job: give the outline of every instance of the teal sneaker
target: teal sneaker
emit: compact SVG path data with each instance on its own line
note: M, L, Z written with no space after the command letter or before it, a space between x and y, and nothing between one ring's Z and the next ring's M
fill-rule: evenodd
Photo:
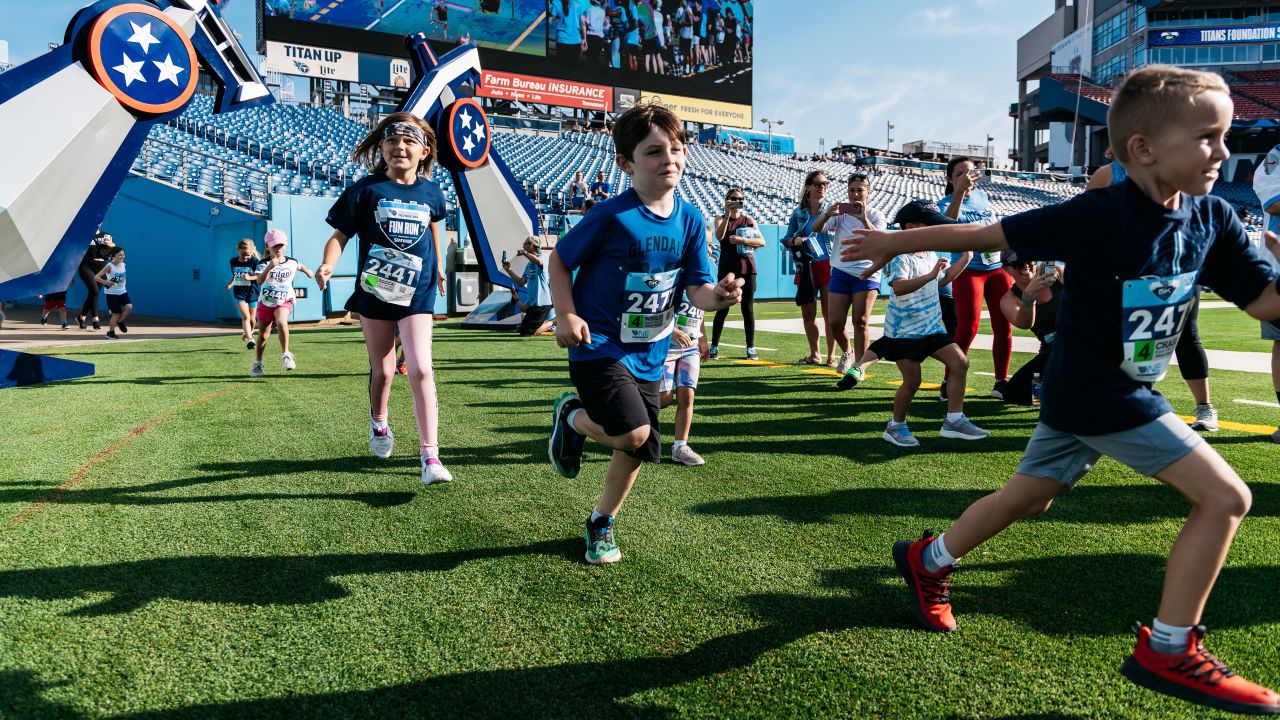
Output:
M886 429L882 436L886 441L899 447L918 447L920 443L912 434L905 423L904 424L895 426L892 422L886 425Z
M553 408L553 422L548 447L548 456L556 471L565 478L573 479L579 472L585 437L571 426L568 417L573 410L582 408L583 404L576 393L566 392L557 399Z
M586 544L585 561L589 564L598 565L618 562L622 556L614 538L612 516L603 516L594 523L587 517L585 538Z
M841 390L846 390L852 388L865 379L865 375L863 370L855 365L851 367L840 379L837 383L837 388Z
M712 345L709 349L709 359L715 360L719 357L719 353L718 346Z

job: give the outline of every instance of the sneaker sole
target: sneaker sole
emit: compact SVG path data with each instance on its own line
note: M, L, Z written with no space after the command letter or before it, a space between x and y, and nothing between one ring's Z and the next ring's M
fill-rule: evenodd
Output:
M1198 431L1218 432L1219 428L1216 424L1212 425L1201 422L1197 422L1190 425L1191 429Z
M701 462L687 462L672 458L672 462L679 465L689 467L697 467L701 466L705 464L705 459Z
M917 589L913 574L908 561L908 552L912 542L905 540L895 541L893 548L893 555L896 567L900 575L907 584L908 597L913 615L917 621L924 629L934 632L944 633L953 632L957 627L939 627L930 623L919 606L917 599Z
M847 374L845 374L836 384L837 389L842 390L846 390L854 388L859 382L857 378Z
M453 481L452 475L448 477L434 478L425 478L421 480L422 484L426 486L451 482Z
M392 455L394 450L394 446L388 448L385 454L382 453L377 450L371 445L370 448L372 454L376 457L383 459L389 459Z
M1262 715L1280 715L1280 705L1259 705L1239 702L1215 697L1166 679L1142 667L1131 655L1120 667L1120 673L1135 684L1152 691L1204 706L1239 714Z
M918 440L913 444L902 443L895 439L887 431L881 435L886 441L898 447L909 448L920 446Z
M955 431L943 429L939 434L942 438L967 440L972 441L981 440L990 437L989 433L985 435L971 435Z
M567 479L572 479L576 477L581 468L571 470L561 465L557 458L555 448L557 433L561 426L561 412L567 400L573 393L566 392L557 399L553 407L553 424L548 443L548 458L556 472Z
M593 558L589 552L584 553L584 559L586 563L593 565L600 565L616 563L621 560L621 553L619 551L613 554Z

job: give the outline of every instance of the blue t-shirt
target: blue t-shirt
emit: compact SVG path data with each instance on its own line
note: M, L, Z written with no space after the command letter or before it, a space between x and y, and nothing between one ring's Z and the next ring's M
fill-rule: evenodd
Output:
M885 314L884 336L896 339L922 338L945 333L938 296L939 280L935 279L913 292L906 294L891 293ZM909 280L930 274L937 265L938 255L930 251L900 255L893 258L888 265L885 274L885 281L891 287L895 280Z
M672 214L664 219L646 208L634 190L629 189L609 202L594 208L561 239L554 250L569 271L578 271L573 284L573 298L577 313L590 327L591 342L569 350L569 361L574 362L611 358L619 360L639 381L658 381L669 346L670 333L674 324L674 302L680 288L715 282L708 259L705 224L699 211L690 203L677 198Z
M529 261L521 277L525 281L526 295L526 306L551 306L552 302L548 279L545 271L545 267Z
M1149 199L1131 179L1121 184L1089 191L1063 203L1014 215L1001 222L1009 246L1025 261L1064 260L1071 269L1070 282L1064 286L1053 351L1044 373L1041 421L1055 430L1082 435L1108 434L1135 428L1173 410L1162 395L1152 389L1152 383L1135 380L1132 373L1145 369L1140 361L1143 350L1172 353L1188 310L1195 283L1209 286L1226 299L1242 307L1255 300L1275 275L1264 257L1254 248L1229 203L1215 196L1181 196L1181 208L1172 211ZM1180 302L1162 306L1159 297ZM1149 300L1143 302L1137 295L1150 292Z
M420 177L413 184L398 184L382 174L374 174L361 179L346 189L330 209L326 222L349 237L359 237L357 288L344 307L372 319L396 321L412 314L432 313L438 292L436 249L430 226L446 216L445 197L435 183Z
M610 183L606 181L592 183L590 187L590 191L592 198L598 201L608 199L612 192Z
M959 215L958 222L963 223L977 223L983 225L991 225L999 220L991 208L989 199L984 190L974 188L963 201ZM989 253L973 253L972 258L967 268L979 271L986 271L997 270L1001 268L1001 257L999 251ZM946 196L937 201L938 208L944 214L951 201L951 196Z
M233 278L233 287L243 287L254 286L254 277L257 273L257 269L260 265L262 261L258 256L252 255L248 258L242 261L238 255L230 259L230 266Z
M1111 184L1114 185L1121 183L1128 177L1126 168L1119 161L1112 161L1110 165L1112 173L1112 177Z
M555 40L558 45L580 45L583 41L581 30L581 17L587 8L586 4L580 0L568 0L569 9L565 11L563 0L551 0L548 4L551 20L556 25L556 35Z

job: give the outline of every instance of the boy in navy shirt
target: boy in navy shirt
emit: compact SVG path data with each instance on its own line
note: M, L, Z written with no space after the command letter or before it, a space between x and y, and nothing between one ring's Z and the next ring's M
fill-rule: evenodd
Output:
M949 601L949 576L957 560L1016 521L1046 511L1061 488L1072 486L1105 454L1178 490L1192 505L1191 513L1170 552L1161 602L1151 629L1135 623L1138 644L1120 671L1138 685L1199 704L1239 713L1280 713L1280 694L1237 676L1204 648L1201 614L1239 523L1250 508L1251 492L1233 469L1174 414L1166 399L1151 386L1164 376L1200 283L1264 321L1280 318L1275 272L1251 244L1228 202L1208 195L1228 154L1224 141L1233 111L1228 87L1216 74L1152 65L1130 74L1113 98L1107 121L1113 152L1129 173L1126 182L1087 192L1061 204L1024 213L991 225L941 226L897 233L859 232L843 253L874 260L873 272L898 253L921 250L989 252L1012 249L1025 260L1063 260L1072 271L1059 314L1054 350L1046 369L1040 418L1017 472L1002 489L973 503L945 534L894 544L894 562L907 582L915 616L928 629L948 632L956 627Z
M683 127L674 114L658 105L635 106L617 119L613 129L617 165L631 177L631 188L586 216L559 241L547 264L557 319L557 344L569 348L570 377L578 392L564 394L555 403L548 455L559 474L572 479L579 471L584 437L589 437L613 450L600 500L586 522L586 562L593 564L617 562L621 557L613 533L613 521L644 462L659 462L661 453L658 429L659 383L674 324L674 302L682 286L690 303L709 312L737 303L743 282L730 274L716 285L708 260L704 221L694 206L674 196L686 162Z

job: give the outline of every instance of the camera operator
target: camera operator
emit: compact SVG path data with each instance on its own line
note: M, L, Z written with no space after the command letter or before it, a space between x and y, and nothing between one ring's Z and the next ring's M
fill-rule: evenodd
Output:
M1034 374L1042 374L1051 351L1056 328L1056 319L1061 298L1063 267L1055 262L1039 263L1022 261L1015 252L1009 251L1003 255L1002 269L1012 279L1013 285L1000 301L1000 311L1013 327L1031 330L1041 342L1039 353L1009 377L1003 399L1006 402L1023 405L1032 405L1032 387Z

